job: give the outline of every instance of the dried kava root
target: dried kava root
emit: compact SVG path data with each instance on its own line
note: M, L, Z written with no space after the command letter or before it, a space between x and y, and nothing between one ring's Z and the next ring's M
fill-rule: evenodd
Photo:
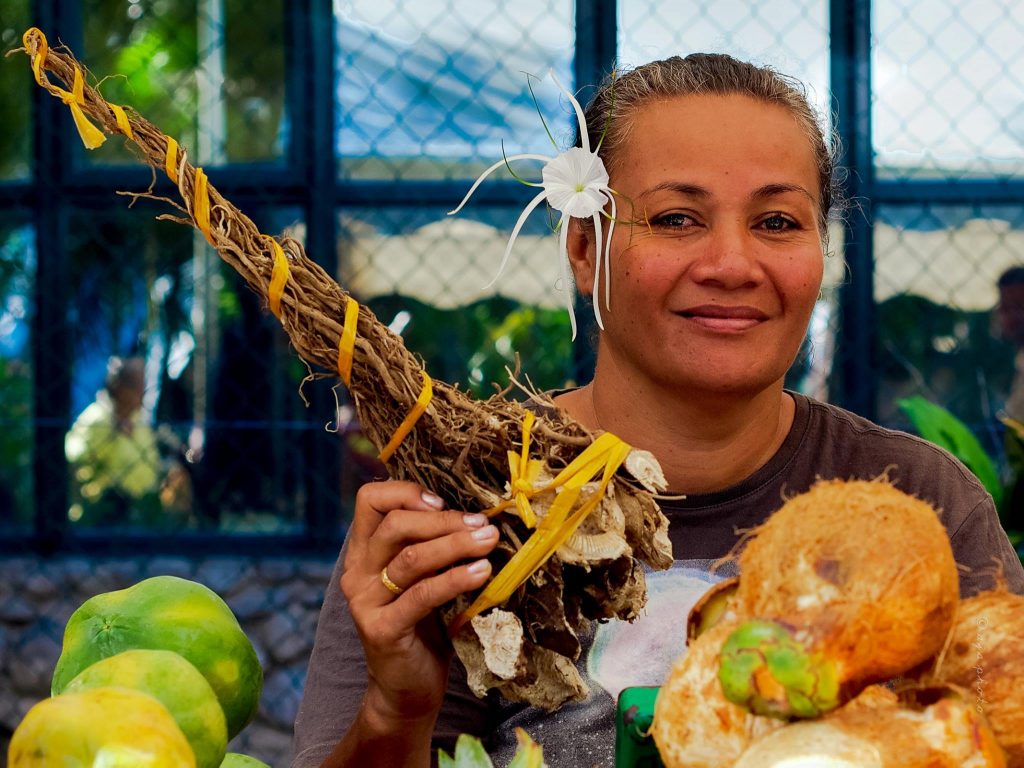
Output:
M503 603L466 623L454 636L455 648L479 694L495 686L507 696L550 709L587 693L573 663L579 652L578 633L592 618L635 618L646 600L642 563L661 569L672 563L666 521L652 495L665 483L655 460L647 453L633 450L607 486L602 501L570 539ZM66 48L49 51L41 31L26 32L23 51L30 56L37 83L70 105L81 132L81 113L108 134L127 136L146 163L172 177L181 201L159 198L150 191L132 195L164 200L179 212L158 217L199 228L219 254L274 311L300 357L313 369L312 378L336 378L349 295L323 268L306 256L302 244L289 236L273 241L207 181L204 173L190 164L184 149L132 109L109 104L88 81L87 73ZM521 404L497 395L483 401L442 382L433 382L433 393L424 411L395 449L387 464L391 478L414 481L440 495L451 508L473 511L490 508L510 497L508 451L519 451L526 409ZM421 361L365 307L359 306L351 349L348 391L365 435L380 449L388 444L423 392L427 378ZM542 462L544 476L554 478L592 443L596 437L540 395L536 396L539 412L530 433L530 458ZM512 508L494 516L504 538L495 559L495 572L531 535ZM276 293L270 289L275 276L275 254L287 264L285 283L278 274ZM464 598L442 612L450 622L471 602ZM73 89L67 92L49 81L50 73ZM542 511L543 493L534 502Z

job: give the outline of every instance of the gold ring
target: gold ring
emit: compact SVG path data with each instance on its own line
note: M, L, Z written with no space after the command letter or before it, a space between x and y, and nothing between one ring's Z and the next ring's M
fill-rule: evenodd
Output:
M403 588L394 583L388 575L386 566L380 573L380 578L383 585L394 595L400 595L404 590Z

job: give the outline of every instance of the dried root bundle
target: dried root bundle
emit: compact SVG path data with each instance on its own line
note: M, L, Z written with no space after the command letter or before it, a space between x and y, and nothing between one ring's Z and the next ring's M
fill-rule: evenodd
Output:
M91 148L103 142L103 133L128 137L147 164L171 177L180 195L179 214L159 217L196 227L256 293L266 298L301 358L316 370L315 378L343 377L367 437L386 454L393 449L387 464L391 478L413 480L441 495L450 507L471 510L491 509L510 497L510 452L521 451L525 408L498 395L482 402L443 382L431 382L419 360L367 308L359 306L292 238L271 239L208 182L175 141L129 108L110 104L86 82L86 72L67 49L50 51L40 30L31 29L24 35L24 52L29 55L37 83L69 105L84 141ZM505 600L499 619L482 615L468 623L462 602L446 612L449 621L458 616L456 648L479 692L495 686L511 697L550 708L585 693L572 662L580 647L574 638L582 622L597 618L632 618L642 609L646 596L641 561L660 569L671 563L666 520L651 495L663 480L654 458L632 450L613 477L581 486L577 509L600 491L602 497L571 537L560 537L554 554ZM539 463L541 478L555 478L594 443L594 435L541 398L542 412L529 429L529 458ZM503 536L498 558L510 559L538 531L526 525L513 506L494 516ZM541 523L545 508L556 505L554 489L533 498ZM69 92L49 81L48 72L72 88Z

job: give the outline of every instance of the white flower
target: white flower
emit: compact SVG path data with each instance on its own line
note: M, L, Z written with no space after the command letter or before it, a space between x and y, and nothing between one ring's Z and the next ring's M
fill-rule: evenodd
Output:
M522 182L543 189L524 208L512 231L497 273L487 287L495 283L506 265L514 243L530 213L544 201L561 214L557 229L559 233L559 253L563 288L572 326L572 339L576 338L577 328L573 307L567 248L568 221L572 217L580 218L591 217L594 224L597 248L593 305L598 326L604 329L597 289L600 285L602 267L601 248L603 238L601 219L606 203L611 207L609 231L603 254L604 270L607 274L610 263L610 248L616 213L614 193L608 185L609 177L603 162L596 150L592 152L582 107L572 94L562 86L552 71L550 75L555 84L570 101L576 113L582 140L582 147L572 147L554 156L535 154L521 154L510 156L492 165L478 177L461 203L448 215L458 214L484 179L496 170L515 160L535 160L544 162L541 183ZM610 310L610 283L605 277L605 307Z

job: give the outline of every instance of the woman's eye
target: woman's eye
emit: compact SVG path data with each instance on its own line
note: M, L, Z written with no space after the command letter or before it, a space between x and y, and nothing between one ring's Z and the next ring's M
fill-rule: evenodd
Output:
M680 213L670 213L657 216L652 223L657 226L673 229L678 229L693 225L694 221L692 217L686 214Z
M767 217L761 221L761 226L766 230L772 232L782 232L799 228L797 224L791 219L780 214L774 214Z

